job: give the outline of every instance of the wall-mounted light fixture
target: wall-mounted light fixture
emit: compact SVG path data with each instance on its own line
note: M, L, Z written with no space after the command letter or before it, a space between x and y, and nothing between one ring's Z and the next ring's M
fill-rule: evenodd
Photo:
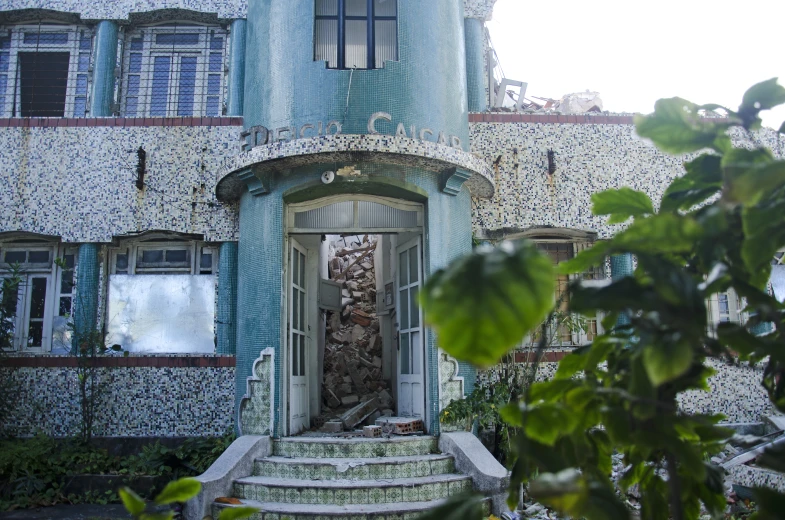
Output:
M552 149L547 151L548 167L548 172L551 176L552 175L554 174L556 170L555 159L555 153Z

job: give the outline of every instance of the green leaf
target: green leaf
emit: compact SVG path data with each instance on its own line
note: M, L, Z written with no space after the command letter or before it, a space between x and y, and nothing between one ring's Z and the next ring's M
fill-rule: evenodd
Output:
M555 509L562 513L578 517L582 516L583 512L582 507L589 495L587 483L580 471L574 468L569 468L557 473L546 473L542 474L532 481L529 486L529 492L534 499Z
M571 433L578 424L578 418L572 410L569 410L559 404L553 403L546 403L532 406L530 406L523 414L523 428L526 435L535 441L549 446L553 446L558 438L563 435ZM554 425L559 425L559 427L554 427Z
M137 517L143 513L145 509L145 502L134 491L127 487L120 487L118 492L125 508L131 516Z
M560 274L572 274L584 272L594 266L602 264L609 253L612 245L609 241L598 241L590 248L582 251L572 259L562 262L556 267L556 271Z
M785 161L779 161L765 164L755 164L730 167L725 169L728 183L726 193L732 200L747 206L755 205L767 195L779 188L785 184ZM735 172L732 178L729 172Z
M685 163L686 174L674 180L667 188L663 196L660 208L661 212L674 212L681 209L687 210L701 203L719 191L722 187L721 156L704 154L689 162Z
M584 509L585 515L589 520L627 520L631 517L628 509L619 499L616 493L608 486L596 481L589 482L589 494L587 502Z
M473 494L461 494L450 497L444 504L429 511L418 518L418 520L481 520L485 517L482 504L485 497L471 493Z
M751 276L750 282L754 287L763 288L768 281L771 267L770 263L772 256L785 242L785 226L781 226L781 218L785 211L785 198L779 197L770 200L765 200L754 206L742 209L742 226L744 233L744 239L741 249L741 257Z
M741 118L744 126L750 129L756 129L760 127L761 121L758 115L760 111L769 109L785 103L785 89L777 83L777 78L773 78L751 86L745 93L738 114Z
M650 380L655 387L679 377L689 370L694 358L694 352L692 347L687 343L661 342L655 345L647 345L643 351L643 361L646 372Z
M238 520L248 518L261 510L259 508L247 506L240 506L236 507L226 507L222 509L217 520Z
M624 231L616 235L611 241L613 249L618 252L645 253L673 253L688 252L692 250L697 240L702 236L703 228L696 220L690 217L671 214L659 214L648 218L636 221Z
M174 512L170 511L165 513L146 513L141 515L140 520L172 520L174 517Z
M626 187L618 189L611 189L601 192L593 194L591 198L593 205L592 211L594 215L611 215L607 224L615 224L624 222L630 218L654 213L653 205L648 195L642 192Z
M785 511L785 494L776 491L768 488L756 487L753 491L756 503L759 508L756 518L760 520L778 519L782 519L782 512Z
M785 445L781 444L768 446L756 461L756 466L766 468L782 473L785 472Z
M439 344L452 356L482 366L490 366L544 320L554 305L554 281L552 261L527 241L523 241L518 244L504 243L498 248L483 246L430 277L419 297L427 320L439 335Z
M677 154L694 152L707 148L711 148L721 151L730 147L730 140L723 134L730 125L726 122L714 122L702 120L698 112L701 107L681 98L659 99L655 104L655 112L647 116L635 116L636 133L640 136L652 140L657 147L666 152Z
M201 489L201 483L193 478L183 478L169 483L155 499L155 503L160 505L169 504L177 502L185 502L199 493Z

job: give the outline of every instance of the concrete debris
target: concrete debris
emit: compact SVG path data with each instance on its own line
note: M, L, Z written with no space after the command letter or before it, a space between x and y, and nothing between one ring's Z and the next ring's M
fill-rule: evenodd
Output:
M363 426L363 432L365 437L371 438L382 437L382 427L373 425L371 426Z
M603 107L603 103L598 92L592 92L587 90L586 92L567 94L562 97L560 101L555 104L554 109L559 111L563 114L583 114L589 112L602 112Z
M341 421L346 429L352 429L362 423L374 413L378 408L378 399L372 398L345 412L341 417Z
M389 380L384 379L382 368L384 364L379 319L376 313L376 280L374 258L378 236L345 236L331 243L328 264L331 279L342 284L343 308L341 312L328 312L322 388L323 414L326 423L340 421L346 430L372 424L377 418L395 407ZM357 410L369 403L374 403L370 409L364 409L359 416Z

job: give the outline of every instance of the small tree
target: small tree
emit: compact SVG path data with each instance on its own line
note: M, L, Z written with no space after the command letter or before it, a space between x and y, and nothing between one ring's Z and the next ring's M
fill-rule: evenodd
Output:
M5 367L4 359L13 348L14 331L17 312L18 292L22 280L19 264L10 265L7 273L0 280L0 435L5 434L9 417L14 407L14 397L16 393L16 385L13 369Z
M675 154L700 153L685 163L686 174L672 182L663 195L658 212L646 194L625 187L593 195L594 215L609 215L609 223L628 223L626 229L556 268L563 274L578 273L605 261L608 255L635 255L638 263L633 275L614 280L574 282L570 288L569 310L578 314L605 313L604 333L563 359L553 380L531 384L522 398L503 409L502 418L522 431L515 443L518 455L512 471L511 503L517 503L518 483L526 482L533 497L568 515L593 519L630 517L610 481L612 452L622 453L626 467L619 483L623 489L639 485L643 519L696 519L703 504L711 514L720 514L724 506L722 470L708 461L733 432L718 426L722 416L686 413L678 408L677 395L688 390L706 390L711 370L705 363L707 357L723 357L731 362L768 360L762 382L776 408L785 412L785 306L765 292L772 256L785 242L785 163L759 144L752 132L761 128L760 111L785 103L785 90L773 78L748 89L737 112L715 105L699 106L679 98L658 100L653 115L636 118L636 132L666 152ZM481 248L430 278L421 295L425 315L438 331L443 348L456 357L486 366L495 362L553 310L551 265L530 243L490 249ZM705 301L712 295L732 288L744 299L750 319L745 325L709 322ZM755 494L762 518L781 517L785 507L785 495L760 487ZM785 469L785 448L768 449L758 463L779 470ZM747 138L744 148L732 147L729 130ZM723 109L727 119L706 119L703 112ZM764 326L771 331L762 337L753 333Z

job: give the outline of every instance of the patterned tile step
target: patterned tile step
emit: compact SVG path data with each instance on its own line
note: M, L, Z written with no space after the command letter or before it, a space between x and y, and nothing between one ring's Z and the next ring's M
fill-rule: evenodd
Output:
M413 436L411 437L394 437L389 439L323 438L286 438L275 441L273 447L273 455L287 457L328 458L354 458L393 457L435 454L439 454L438 441L435 437L427 436Z
M254 475L281 478L321 480L357 480L407 478L454 473L454 459L448 455L417 455L419 456L387 457L348 460L344 458L297 458L269 457L255 460Z
M296 504L262 502L251 500L242 500L243 505L257 507L263 511L252 516L250 520L281 520L285 518L292 520L415 520L424 512L443 504L444 500L439 500L412 502L402 502L391 504L352 505L343 506L331 505ZM224 504L213 504L213 517L217 519L220 509L227 507L238 507ZM487 515L490 511L487 506ZM489 506L487 500L485 505Z
M254 476L236 480L234 484L234 494L236 498L255 500L263 502L281 502L293 504L329 504L338 505L361 504L381 504L388 503L428 501L445 498L472 489L471 477L455 474L423 477L376 480L318 480L284 479Z

